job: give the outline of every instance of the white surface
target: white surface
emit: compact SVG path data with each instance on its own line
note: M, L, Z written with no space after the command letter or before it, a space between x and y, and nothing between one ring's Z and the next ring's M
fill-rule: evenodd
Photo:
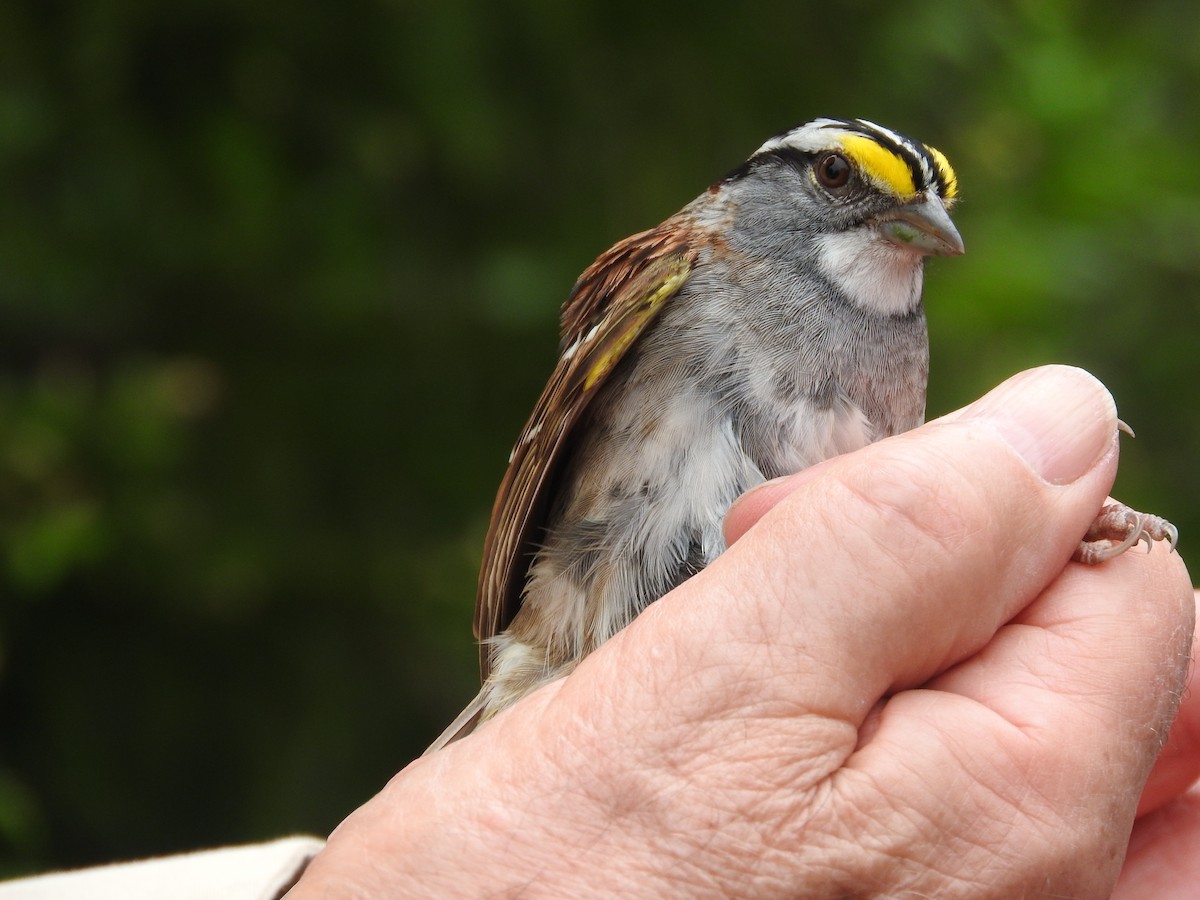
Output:
M312 837L291 837L267 843L225 848L85 869L53 873L0 883L0 900L147 900L165 898L172 900L275 900L294 883L309 861L324 846L323 841Z

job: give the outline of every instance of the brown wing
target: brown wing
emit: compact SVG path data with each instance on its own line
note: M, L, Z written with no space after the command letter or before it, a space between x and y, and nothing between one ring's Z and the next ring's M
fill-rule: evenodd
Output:
M551 499L549 487L563 459L572 428L624 353L686 280L696 257L696 248L689 246L676 218L652 230L628 238L607 251L582 274L563 309L561 356L514 450L494 504L480 575L474 629L476 637L482 642L504 630L520 608L527 573ZM488 646L480 645L482 678L489 675Z

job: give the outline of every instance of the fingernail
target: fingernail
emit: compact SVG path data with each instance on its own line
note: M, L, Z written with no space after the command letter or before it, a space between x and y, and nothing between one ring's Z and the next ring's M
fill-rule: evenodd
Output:
M1101 382L1084 370L1067 366L1048 366L1021 373L1008 380L963 411L960 417L988 421L1041 478L1052 484L1069 484L1088 472L1111 447L1118 423L1114 400Z

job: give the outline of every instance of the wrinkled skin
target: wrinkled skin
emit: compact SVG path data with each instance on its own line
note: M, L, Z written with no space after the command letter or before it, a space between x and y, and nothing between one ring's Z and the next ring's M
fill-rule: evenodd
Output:
M761 487L742 498L725 520L730 551L655 605L566 677L532 694L470 737L408 767L340 826L291 895L295 898L428 896L1083 897L1183 896L1199 879L1200 793L1186 791L1200 770L1200 705L1191 694L1160 758L1160 750L1184 692L1194 629L1195 602L1182 559L1161 545L1093 567L1067 561L1112 485L1117 463L1116 411L1105 389L1084 372L1055 366L1018 375L974 405L919 429Z

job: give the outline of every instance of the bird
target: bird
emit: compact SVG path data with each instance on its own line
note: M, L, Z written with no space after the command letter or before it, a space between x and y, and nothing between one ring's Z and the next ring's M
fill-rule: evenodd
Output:
M480 642L481 691L425 753L457 740L538 687L569 673L578 662L629 623L640 611L709 564L726 548L721 524L734 499L754 486L919 426L924 421L929 354L923 292L925 259L962 255L965 245L950 215L959 197L958 178L947 157L931 145L865 119L818 118L772 136L747 159L660 225L615 243L583 272L563 304L558 362L512 452L494 504L481 566L473 631ZM1141 539L1176 539L1167 522L1113 505L1103 510L1076 556L1085 562L1100 563Z

